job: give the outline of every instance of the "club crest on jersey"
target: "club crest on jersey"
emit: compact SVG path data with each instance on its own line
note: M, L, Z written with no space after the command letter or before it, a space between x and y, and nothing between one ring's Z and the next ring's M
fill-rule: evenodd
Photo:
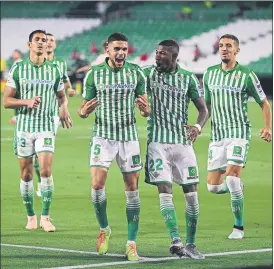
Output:
M178 77L178 78L182 83L184 79L184 75L182 74Z
M132 75L132 73L129 69L126 74L128 77Z
M235 80L238 81L240 79L240 75L236 74L235 76Z
M46 70L46 72L51 72L51 70L52 72L51 67L48 67Z

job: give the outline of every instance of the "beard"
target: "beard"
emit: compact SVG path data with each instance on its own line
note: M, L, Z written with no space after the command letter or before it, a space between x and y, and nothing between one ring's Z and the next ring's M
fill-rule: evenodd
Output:
M223 63L227 63L226 64L230 62L230 59L221 59Z

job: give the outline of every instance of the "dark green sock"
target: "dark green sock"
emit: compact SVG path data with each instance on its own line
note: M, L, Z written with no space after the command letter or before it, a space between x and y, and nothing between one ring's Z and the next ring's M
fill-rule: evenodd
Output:
M27 215L29 216L33 216L35 215L34 211L33 198L33 180L26 182L21 179L20 184L20 192L23 199L23 202L25 206L27 211Z
M54 188L53 179L52 175L49 177L41 177L41 187L42 205L42 214L43 216L47 216L49 215L49 211L52 201Z
M172 199L172 194L160 193L159 198L160 196L160 209L165 222L165 225L172 240L175 238L180 238L179 232L178 229L177 218L174 206Z
M107 205L107 201L105 191L105 189L95 190L92 187L91 197L92 195L92 200L96 215L98 221L100 226L100 228L106 228L108 225L107 213L106 211Z
M125 191L126 197L126 212L128 223L128 241L136 241L137 236L138 232L139 221L140 211L140 201L139 194L138 190L134 191Z

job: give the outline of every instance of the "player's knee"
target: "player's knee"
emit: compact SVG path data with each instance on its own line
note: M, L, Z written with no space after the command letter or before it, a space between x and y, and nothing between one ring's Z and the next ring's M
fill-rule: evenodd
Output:
M21 173L21 176L23 181L28 182L32 180L33 176L33 174L32 169L31 169L28 167L25 168L24 167Z
M226 176L240 177L242 169L242 167L241 166L233 165L228 165L226 171Z
M52 172L50 168L48 167L46 168L41 168L40 175L42 177L46 177L47 178L51 176L52 174Z
M221 185L217 185L207 184L207 188L209 192L214 193L218 193L221 189Z

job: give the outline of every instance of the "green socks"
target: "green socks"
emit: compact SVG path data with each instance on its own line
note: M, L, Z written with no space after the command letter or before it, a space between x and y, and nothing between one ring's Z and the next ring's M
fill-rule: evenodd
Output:
M185 213L186 221L186 235L187 233L186 239L186 243L189 244L193 244L195 243L195 239L197 227L198 218L199 214L199 208L198 197L197 192L189 192L191 193L186 193L184 194L186 203L186 215Z
M137 190L135 191L125 191L126 199L126 212L128 224L128 241L136 241L136 239L138 232L139 221L140 211L140 204L139 191Z
M160 209L165 222L165 225L172 240L176 237L176 238L180 238L180 236L178 230L177 218L173 202L172 198L172 194L162 193L159 194L160 202Z
M227 185L228 186L231 196L231 206L234 217L234 225L239 227L243 227L244 221L243 212L244 214L244 199L242 190L241 186L241 182L240 178L232 176L228 176L226 177Z
M94 190L92 187L91 195L93 204L98 222L99 222L100 228L105 228L108 226L107 211L106 213L107 202L105 190L105 188L98 190Z
M33 216L35 215L34 211L33 198L33 189L34 191L33 184L33 180L26 182L21 179L20 184L20 192L23 199L23 202L25 206L27 211L27 215L29 216Z
M52 175L49 177L41 177L41 183L40 188L41 186L42 205L42 215L45 216L49 215L49 211L52 200L53 192L54 188L53 179Z

